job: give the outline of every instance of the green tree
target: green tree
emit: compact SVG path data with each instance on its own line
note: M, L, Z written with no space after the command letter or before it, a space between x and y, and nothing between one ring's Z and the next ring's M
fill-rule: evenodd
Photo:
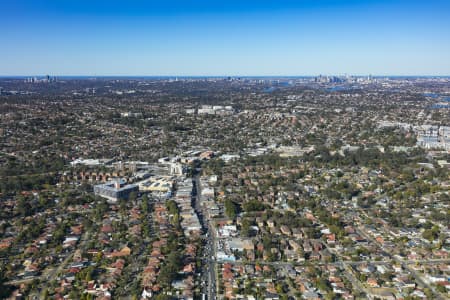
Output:
M235 219L238 211L237 206L234 202L229 199L226 199L225 202L224 207L225 205L225 213L227 217L231 219Z
M12 289L11 286L8 286L4 284L6 281L6 279L3 272L5 271L1 270L0 271L0 299L4 299L8 298L11 294L12 293Z

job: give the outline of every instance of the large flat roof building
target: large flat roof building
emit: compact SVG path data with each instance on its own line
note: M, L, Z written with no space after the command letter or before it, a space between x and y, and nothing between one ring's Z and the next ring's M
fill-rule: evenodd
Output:
M117 202L119 199L123 199L127 200L132 192L138 193L139 189L138 185L132 184L126 186L126 181L122 179L117 180L111 181L104 184L94 186L94 194L98 195L107 199L113 202Z

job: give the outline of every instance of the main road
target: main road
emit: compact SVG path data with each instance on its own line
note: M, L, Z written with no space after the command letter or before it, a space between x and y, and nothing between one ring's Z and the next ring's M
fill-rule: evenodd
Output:
M200 279L202 283L207 282L206 286L203 285L202 292L207 295L207 299L216 299L216 289L217 285L216 280L216 263L213 259L216 257L215 244L215 237L211 220L207 219L207 210L201 205L202 199L201 193L202 189L199 175L197 175L193 178L193 182L195 189L193 196L194 206L196 212L202 225L204 233L204 244L202 262L202 266L200 271L201 275Z

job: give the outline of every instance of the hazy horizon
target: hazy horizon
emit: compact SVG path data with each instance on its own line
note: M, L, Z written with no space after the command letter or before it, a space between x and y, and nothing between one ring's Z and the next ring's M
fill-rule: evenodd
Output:
M0 75L0 78L7 79L7 78L16 79L22 79L34 77L38 78L42 78L47 76L61 78L65 78L69 79L74 78L82 78L86 79L93 78L179 78L228 78L226 77L235 78L313 78L321 76L327 77L342 77L346 76L355 77L365 77L370 76L373 78L441 78L448 78L450 75L434 75L430 74L420 75L385 74L378 75L376 74L322 74L300 75L234 75L230 74L220 75L216 74L206 75L134 75L116 75L112 74L98 75L77 75L65 74L61 75L55 74L40 74L18 75Z

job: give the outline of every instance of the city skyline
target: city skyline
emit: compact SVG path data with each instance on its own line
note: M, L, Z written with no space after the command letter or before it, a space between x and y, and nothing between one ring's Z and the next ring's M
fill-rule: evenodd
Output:
M8 29L3 33L4 45L0 50L0 76L30 76L50 74L57 76L113 76L265 76L342 75L346 74L382 76L390 75L443 76L450 75L450 41L446 28L450 28L450 4L445 1L349 1L245 1L209 2L197 1L187 4L181 1L168 3L133 1L124 4L119 1L98 1L94 3L84 1L57 3L50 1L20 1L4 4L5 13L0 22L0 26Z

